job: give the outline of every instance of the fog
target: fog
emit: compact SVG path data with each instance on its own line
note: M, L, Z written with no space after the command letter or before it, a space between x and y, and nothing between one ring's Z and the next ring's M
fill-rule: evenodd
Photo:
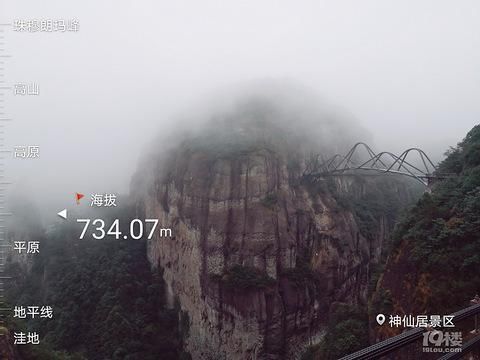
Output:
M126 193L141 156L161 134L174 134L185 113L194 128L196 108L208 113L208 106L218 94L261 81L295 83L308 89L339 118L347 119L358 128L359 141L367 139L377 151L386 150L398 152L409 147L421 147L437 161L447 148L461 140L469 129L480 121L480 3L476 1L273 1L165 1L87 0L74 2L62 0L26 1L0 0L0 23L10 23L17 19L79 19L79 33L17 33L4 26L3 53L14 56L4 60L2 78L6 84L37 82L40 87L40 96L15 96L5 93L2 112L15 120L5 126L4 143L7 148L24 144L40 145L40 159L22 160L5 159L6 178L12 180L11 191L30 197L47 215L73 205L73 193Z

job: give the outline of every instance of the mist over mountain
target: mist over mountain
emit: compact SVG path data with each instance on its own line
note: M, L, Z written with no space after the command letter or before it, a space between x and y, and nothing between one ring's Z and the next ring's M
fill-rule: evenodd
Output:
M325 160L337 153L346 153L353 144L359 141L371 142L372 136L360 122L341 110L327 103L310 88L287 80L259 80L225 88L221 91L212 94L189 106L174 118L175 127L161 128L156 138L149 146L138 166L139 170L150 168L152 159L157 163L172 150L181 146L187 149L206 149L219 154L252 146L270 148L283 152L290 152L301 154L305 159L312 155L318 155Z

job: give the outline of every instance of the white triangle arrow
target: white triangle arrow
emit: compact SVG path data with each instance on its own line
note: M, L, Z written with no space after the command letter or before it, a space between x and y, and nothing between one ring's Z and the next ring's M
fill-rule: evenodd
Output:
M66 219L67 219L67 209L65 209L61 211L56 214L63 218Z

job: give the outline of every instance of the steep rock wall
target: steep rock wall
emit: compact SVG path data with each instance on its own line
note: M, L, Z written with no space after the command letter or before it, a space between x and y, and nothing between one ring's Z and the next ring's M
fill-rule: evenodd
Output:
M297 359L305 347L320 338L331 306L337 301L353 303L366 301L370 263L378 261L387 229L384 218L378 218L378 231L368 241L361 233L353 212L344 206L340 206L334 194L323 186L321 191L301 181L302 158L289 152L273 151L267 148L255 147L234 153L221 153L181 147L171 153L148 185L148 189L139 200L139 205L146 218L158 218L163 226L173 228L173 238L159 238L157 233L148 245L148 255L152 265L164 267L164 278L189 320L189 329L185 344L194 359ZM358 186L351 180L337 180L334 187L355 198L365 191L365 184Z

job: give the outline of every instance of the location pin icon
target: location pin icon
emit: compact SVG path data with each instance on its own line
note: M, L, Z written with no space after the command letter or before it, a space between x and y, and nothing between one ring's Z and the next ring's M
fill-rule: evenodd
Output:
M386 318L384 314L378 314L376 317L377 324L378 323L381 327L385 321Z

